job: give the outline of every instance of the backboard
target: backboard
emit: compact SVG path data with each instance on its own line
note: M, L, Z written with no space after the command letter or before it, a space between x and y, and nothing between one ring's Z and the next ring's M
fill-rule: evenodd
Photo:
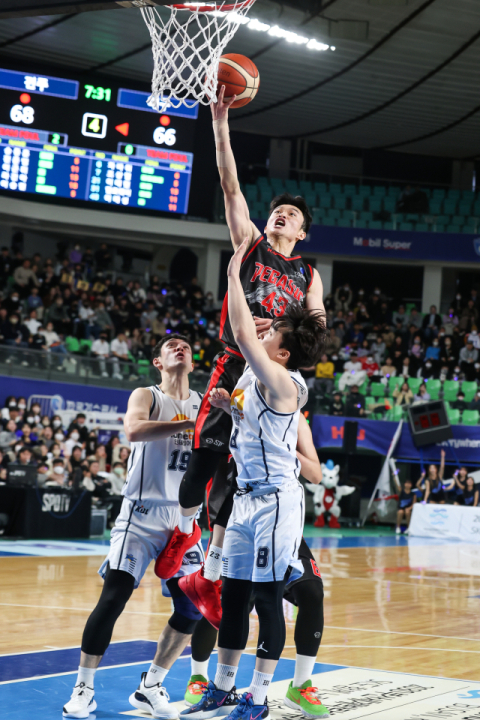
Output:
M0 19L41 15L51 15L73 13L98 10L103 10L125 8L136 8L171 4L171 0L1 0L0 5Z

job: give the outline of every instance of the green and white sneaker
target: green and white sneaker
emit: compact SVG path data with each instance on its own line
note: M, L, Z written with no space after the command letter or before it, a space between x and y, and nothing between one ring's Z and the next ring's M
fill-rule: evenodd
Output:
M199 675L192 675L188 683L184 698L185 704L188 706L192 706L198 703L201 699L203 692L207 688L208 684L208 679L203 676Z
M311 680L307 680L301 687L293 687L293 680L290 684L285 698L283 703L288 707L296 710L300 709L303 716L307 718L326 718L330 716L329 710L323 704L318 696L318 688L312 687Z

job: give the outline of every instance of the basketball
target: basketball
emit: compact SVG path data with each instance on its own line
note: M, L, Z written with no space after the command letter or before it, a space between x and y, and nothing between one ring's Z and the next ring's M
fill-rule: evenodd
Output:
M223 84L225 87L225 99L231 98L234 94L238 97L231 107L238 108L245 106L254 99L258 91L260 84L260 79L259 72L255 64L248 58L239 54L227 54L220 57L218 76L218 92Z

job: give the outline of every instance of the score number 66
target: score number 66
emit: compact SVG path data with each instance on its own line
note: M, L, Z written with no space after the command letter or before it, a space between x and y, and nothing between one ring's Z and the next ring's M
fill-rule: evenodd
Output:
M171 146L175 145L176 141L176 133L175 129L171 128L166 129L163 127L159 127L154 131L153 138L155 143L160 144L166 144L167 146Z

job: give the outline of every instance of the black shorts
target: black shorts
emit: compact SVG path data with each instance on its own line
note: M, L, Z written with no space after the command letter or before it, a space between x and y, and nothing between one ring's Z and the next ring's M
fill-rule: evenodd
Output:
M309 580L316 580L323 584L320 571L313 556L313 555L304 538L303 537L299 548L298 555L299 558L302 562L304 568L304 572L302 576L288 585L287 586L284 593L284 599L294 605L296 604L290 589L299 583Z
M216 387L223 388L231 394L235 388L239 379L244 372L245 362L241 356L237 356L229 351L223 351L215 357L212 370L196 421L194 434L193 449L207 448L222 453L229 454L229 445L232 426L231 417L223 410L211 406L209 398L210 391Z

